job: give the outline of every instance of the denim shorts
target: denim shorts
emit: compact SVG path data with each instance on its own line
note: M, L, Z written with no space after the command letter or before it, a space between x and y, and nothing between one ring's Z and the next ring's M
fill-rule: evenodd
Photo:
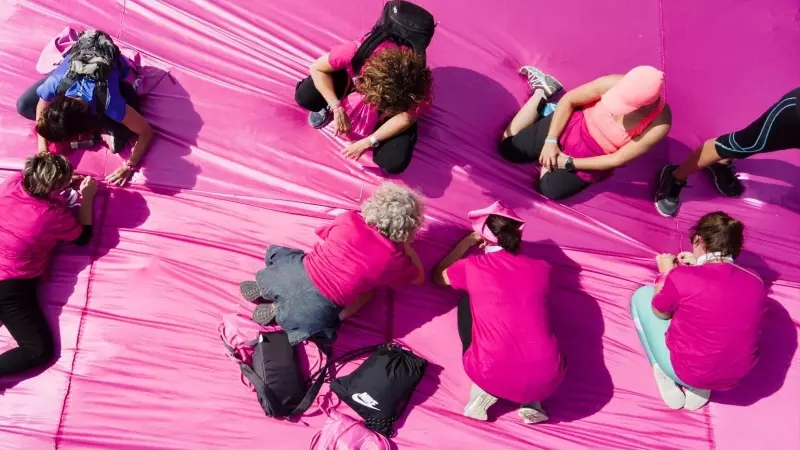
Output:
M336 331L340 324L339 315L343 308L335 304L320 293L310 280L303 264L305 253L301 250L272 245L268 247L265 259L266 267L256 273L256 280L263 298L274 301L277 306L276 321L287 334L291 345L295 345L311 338L331 342L335 339Z

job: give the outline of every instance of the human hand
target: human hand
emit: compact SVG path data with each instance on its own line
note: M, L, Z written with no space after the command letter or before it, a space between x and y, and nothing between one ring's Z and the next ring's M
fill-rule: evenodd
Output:
M342 152L342 156L347 159L358 160L371 146L369 140L363 139L352 143L345 148Z
M677 259L675 255L670 253L664 253L658 255L656 259L659 273L665 274L672 270L677 265Z
M337 106L333 111L334 119L334 127L336 135L345 135L350 132L350 122L344 110L341 106Z
M682 252L677 256L678 260L681 264L688 265L695 265L697 264L697 260L694 255L690 252Z
M557 143L545 143L540 154L539 162L541 166L550 170L555 170L558 166L558 155L561 154L561 149Z
M129 181L133 174L132 170L126 166L122 166L107 176L105 179L108 183L119 186L123 186Z
M96 182L91 176L88 176L83 178L80 185L79 190L82 196L89 199L93 198L97 194L98 186Z
M471 234L467 236L467 238L472 245L477 245L482 248L486 246L486 243L484 239L480 234L476 232L472 232Z

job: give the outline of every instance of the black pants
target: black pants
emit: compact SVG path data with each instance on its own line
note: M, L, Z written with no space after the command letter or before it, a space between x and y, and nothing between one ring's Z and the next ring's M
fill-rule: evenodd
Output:
M373 149L373 160L377 165L390 174L399 174L406 170L411 161L418 136L417 131L417 126L415 122L410 128L380 144L377 148ZM310 111L319 111L326 107L327 103L314 85L312 78L310 76L296 84L295 98L298 105ZM334 82L334 90L338 98L343 98L348 92L350 85L350 80L346 71L342 70L332 74Z
M517 164L538 162L543 147L548 134L553 115L545 117L540 117L537 121L525 128L515 135L503 139L499 145L499 150L502 157L508 161ZM538 189L545 197L556 200L562 199L576 194L590 185L590 183L580 178L577 174L569 172L565 169L557 169L546 174L538 181Z
M717 152L721 158L743 159L755 154L790 149L800 149L800 103L798 99L800 95L800 87L784 95L778 102L773 105L755 121L743 129L717 138L715 144Z
M457 326L460 339L462 343L462 354L466 353L472 342L472 325L473 321L471 311L469 296L465 295L459 303L457 310Z
M30 120L36 120L36 109L40 98L35 91L47 80L48 76L35 83L24 92L17 101L17 110L20 115ZM107 130L110 134L116 138L126 141L136 135L121 123L104 116L99 125L103 130ZM125 100L127 105L131 106L135 111L140 112L140 100L134 87L129 82L120 81L120 92Z
M43 367L52 362L55 356L54 338L37 299L38 279L9 279L0 281L0 321L8 330L12 337L16 340L18 347L7 351L0 355L0 376L16 375L32 369Z

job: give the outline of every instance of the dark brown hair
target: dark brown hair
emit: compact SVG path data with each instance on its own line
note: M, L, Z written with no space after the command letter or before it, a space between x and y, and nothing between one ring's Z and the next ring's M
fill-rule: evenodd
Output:
M522 224L515 220L503 216L495 215L489 215L486 222L489 229L497 238L498 244L505 250L516 255L519 251L521 243L521 232L520 228Z
M743 243L743 239L744 225L724 212L718 211L704 215L693 228L690 241L693 243L699 236L708 253L719 252L724 257L728 256L737 257L742 249Z
M68 140L81 134L90 132L95 129L97 122L88 103L82 100L61 95L57 95L44 109L36 125L36 132L48 141L53 142L60 142Z
M32 196L40 198L46 198L52 191L65 187L72 178L73 170L71 163L63 156L45 152L27 158L22 173L23 177L22 184L24 190Z
M356 91L364 95L365 103L377 106L383 119L411 110L425 100L429 92L432 81L432 72L426 67L422 58L410 49L403 48L385 50L370 58L366 63L360 75L355 80L354 86Z

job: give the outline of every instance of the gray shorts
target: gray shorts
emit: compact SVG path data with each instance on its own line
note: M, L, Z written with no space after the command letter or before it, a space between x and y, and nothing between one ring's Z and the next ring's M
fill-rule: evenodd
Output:
M272 245L268 247L265 259L266 267L256 273L256 280L263 298L274 301L277 306L276 321L287 334L291 345L295 345L313 337L330 342L335 338L336 329L340 326L339 314L343 308L335 304L320 293L310 280L303 264L304 251L280 246Z

